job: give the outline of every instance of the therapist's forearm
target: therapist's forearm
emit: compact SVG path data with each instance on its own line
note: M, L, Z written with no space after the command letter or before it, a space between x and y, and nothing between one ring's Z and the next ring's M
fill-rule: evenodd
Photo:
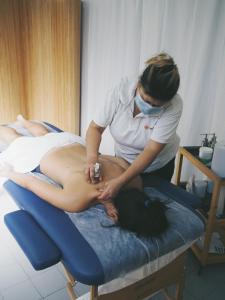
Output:
M96 162L98 159L98 152L99 148L102 138L102 133L98 128L93 125L93 121L89 126L86 135L86 145L87 161L90 162Z
M149 147L148 147L141 153L139 155L124 173L121 174L119 178L121 185L125 185L126 184L132 179L136 176L140 174L148 165L152 163L157 156L162 150L165 146L164 144L153 143L153 145Z
M87 161L90 162L96 162L98 159L98 154L99 148L101 141L101 132L99 132L99 130L93 126L90 125L87 131L86 136L86 145Z

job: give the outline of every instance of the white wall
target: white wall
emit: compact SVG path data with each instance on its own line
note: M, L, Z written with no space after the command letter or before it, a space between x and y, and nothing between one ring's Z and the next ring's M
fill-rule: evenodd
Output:
M225 1L218 0L107 0L83 0L83 32L82 65L82 136L84 136L88 125L92 118L94 109L98 109L98 104L104 101L107 90L114 85L124 76L138 76L143 69L145 60L160 51L166 51L174 57L180 71L181 81L179 92L184 101L184 112L178 130L182 145L199 145L201 140L200 133L205 132L216 132L219 139L225 139L225 124L224 120L225 114L225 23ZM108 153L113 153L113 143L107 131L103 140L101 150Z

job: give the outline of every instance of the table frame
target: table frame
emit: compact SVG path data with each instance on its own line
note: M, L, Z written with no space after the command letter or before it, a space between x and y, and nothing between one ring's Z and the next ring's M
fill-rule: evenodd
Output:
M213 183L213 188L211 201L209 210L207 218L203 213L206 223L206 229L204 239L203 249L200 249L196 243L191 247L195 255L196 255L202 266L209 264L217 263L221 263L225 262L225 254L221 255L214 253L209 253L209 249L212 235L213 232L218 232L225 246L225 219L217 219L216 215L219 195L221 187L225 185L225 179L218 176L209 168L193 155L189 151L183 147L179 148L175 177L175 184L180 186L180 180L182 168L183 158L184 157L193 165L210 179ZM200 210L201 214L203 212Z

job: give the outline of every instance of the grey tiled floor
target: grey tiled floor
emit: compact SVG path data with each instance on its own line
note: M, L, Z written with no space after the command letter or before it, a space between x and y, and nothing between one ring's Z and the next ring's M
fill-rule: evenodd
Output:
M0 300L37 300L41 299L52 300L69 300L65 287L66 282L61 266L57 265L42 271L34 271L21 250L6 228L3 222L3 216L8 212L16 210L17 208L9 196L0 189ZM200 275L198 275L199 265L193 254L189 251L186 264L187 268L184 295L183 300L225 300L225 264L213 265L205 267ZM88 291L88 287L81 284L77 284L75 290L79 296ZM160 293L153 296L150 300L163 300L166 298ZM171 291L175 288L171 286Z
M188 254L186 265L186 274L185 287L184 291L183 300L225 300L225 264L221 264L209 265L203 268L200 275L198 274L199 268L199 264L198 262L190 250ZM150 300L158 300L165 299L161 295L157 295Z

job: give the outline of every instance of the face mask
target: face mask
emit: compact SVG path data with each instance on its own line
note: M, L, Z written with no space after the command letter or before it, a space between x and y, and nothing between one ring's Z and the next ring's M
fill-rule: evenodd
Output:
M153 115L158 114L162 111L162 107L154 107L150 104L145 102L141 97L140 95L136 95L135 98L135 102L141 112L146 115Z

